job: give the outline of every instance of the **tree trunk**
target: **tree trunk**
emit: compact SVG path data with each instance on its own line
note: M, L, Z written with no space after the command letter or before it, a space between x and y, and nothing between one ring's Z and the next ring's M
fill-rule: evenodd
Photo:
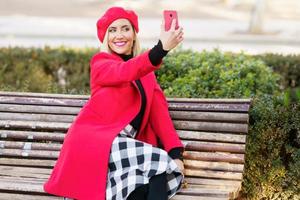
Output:
M266 7L266 1L264 0L256 0L256 2L253 8L251 18L249 30L250 33L259 34L259 33L263 33L264 15Z

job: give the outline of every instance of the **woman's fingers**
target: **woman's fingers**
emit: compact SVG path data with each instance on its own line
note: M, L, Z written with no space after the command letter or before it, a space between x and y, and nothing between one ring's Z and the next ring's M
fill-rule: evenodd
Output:
M177 39L181 39L184 34L183 32L180 32L177 37Z
M165 23L164 18L162 18L161 29L162 30L166 29L165 28Z
M175 31L175 35L179 35L183 30L183 29L184 28L180 27L176 30Z
M174 38L176 39L177 43L179 43L183 40L183 36L184 32L182 31L183 29L181 26L179 29L175 31L174 35L175 37Z
M184 164L181 160L177 159L173 160L175 161L179 169L183 172L184 170Z
M176 19L172 19L170 31L175 31L176 23Z

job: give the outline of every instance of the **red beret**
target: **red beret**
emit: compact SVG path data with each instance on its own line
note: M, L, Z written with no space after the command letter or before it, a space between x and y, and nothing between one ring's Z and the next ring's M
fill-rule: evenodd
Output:
M124 18L129 20L133 26L136 32L138 33L139 30L138 25L138 17L133 10L125 10L124 8L120 7L110 7L105 13L97 22L97 34L100 41L103 42L106 31L110 24L114 21L121 18Z

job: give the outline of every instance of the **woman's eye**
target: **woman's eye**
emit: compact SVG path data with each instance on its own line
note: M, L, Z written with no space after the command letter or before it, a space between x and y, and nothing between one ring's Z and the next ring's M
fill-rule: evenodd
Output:
M109 29L109 32L115 32L115 29Z
M130 29L131 28L127 27L126 26L125 31L129 31Z

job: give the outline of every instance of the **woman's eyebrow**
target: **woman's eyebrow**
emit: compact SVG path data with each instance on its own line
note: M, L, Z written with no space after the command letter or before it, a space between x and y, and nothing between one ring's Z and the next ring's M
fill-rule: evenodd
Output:
M128 25L124 25L120 28L129 27L129 25ZM108 28L112 28L116 29L118 27L112 26Z

